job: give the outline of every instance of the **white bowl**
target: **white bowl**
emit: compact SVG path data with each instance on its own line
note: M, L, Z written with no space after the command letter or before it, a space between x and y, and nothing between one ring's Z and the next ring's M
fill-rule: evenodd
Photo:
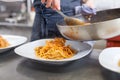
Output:
M120 47L110 47L112 48L107 48L102 51L99 56L99 62L101 65L102 66L105 68L114 72L116 72L120 73L120 66L118 66L118 63L120 59Z
M52 40L50 39L42 39L40 40L39 40L31 42L28 43L20 46L15 49L15 53L21 56L31 59L44 62L48 63L57 64L67 62L76 60L86 56L92 51L92 47L88 44L87 43L83 43L75 41L66 40L66 45L69 45L67 44L72 45L70 46L78 51L78 53L72 57L67 59L57 60L44 59L42 58L37 58L35 54L35 50L34 52L35 47L42 46L44 46L46 42L46 40Z
M4 48L0 48L0 53L2 53L10 49L20 45L26 42L27 40L27 38L22 36L8 35L0 35L11 44L10 45L10 46Z

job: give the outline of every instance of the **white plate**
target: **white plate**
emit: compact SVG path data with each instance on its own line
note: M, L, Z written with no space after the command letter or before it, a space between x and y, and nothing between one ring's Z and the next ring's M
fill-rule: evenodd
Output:
M99 63L105 68L112 71L120 73L120 66L118 66L118 62L120 59L120 47L110 47L112 48L107 48L102 51L99 56Z
M41 58L37 58L35 55L35 50L34 52L35 47L42 46L44 46L46 41L47 40L52 40L50 39L49 39L43 39L39 40L27 43L27 44L22 45L15 49L16 54L20 55L21 56L35 60L46 62L52 63L55 62L53 63L57 62L56 63L62 62L66 62L76 60L81 58L87 55L91 52L92 48L89 44L85 43L84 43L73 41L66 40L66 45L69 45L67 44L71 45L71 47L79 51L76 55L71 58L59 60L50 60Z
M4 52L12 48L20 45L26 42L27 40L27 38L22 36L8 35L1 35L3 38L7 40L10 44L10 46L4 48L0 48L0 53Z

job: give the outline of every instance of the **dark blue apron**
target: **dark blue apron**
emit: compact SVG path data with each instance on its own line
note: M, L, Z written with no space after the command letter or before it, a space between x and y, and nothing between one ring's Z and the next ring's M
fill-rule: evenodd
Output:
M44 8L46 7L42 4L41 4L40 0L35 0L34 3L34 5L36 13L34 22L32 32L31 42L32 41L44 38L51 38L58 37L62 37L58 30L56 26L56 22L57 22L61 19L63 19L63 17L56 12L50 8ZM61 0L61 8L62 12L65 12L63 13L70 16L75 15L74 7L77 6L81 5L80 4L80 0Z

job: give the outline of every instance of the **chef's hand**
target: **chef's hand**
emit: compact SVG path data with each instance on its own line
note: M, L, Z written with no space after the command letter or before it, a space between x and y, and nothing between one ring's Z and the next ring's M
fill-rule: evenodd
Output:
M87 6L91 8L95 8L94 4L94 0L82 0L83 3L87 5Z
M92 15L96 15L96 10L94 6L94 0L82 0L82 3L81 12L84 16L85 17L87 18L85 19L91 20Z
M54 10L60 10L60 0L41 0L41 1L43 4L46 3L46 7L49 8L50 7Z
M82 2L82 6L81 13L84 15L88 15L86 16L90 15L89 18L91 15L95 15L96 14L96 10L94 4L94 0L82 0L83 4Z

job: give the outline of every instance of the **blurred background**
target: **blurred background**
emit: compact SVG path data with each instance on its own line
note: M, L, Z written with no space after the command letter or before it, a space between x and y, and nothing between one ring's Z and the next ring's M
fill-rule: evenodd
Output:
M20 26L24 26L31 27L33 21L34 15L33 11L32 13L33 8L32 10L33 7L31 1L32 0L3 0L1 1L0 2L0 24L3 25L11 25Z
M33 8L31 0L0 0L0 34L9 34L20 35L28 37L29 41L30 39L31 31L34 18L35 12L34 13L34 8Z

